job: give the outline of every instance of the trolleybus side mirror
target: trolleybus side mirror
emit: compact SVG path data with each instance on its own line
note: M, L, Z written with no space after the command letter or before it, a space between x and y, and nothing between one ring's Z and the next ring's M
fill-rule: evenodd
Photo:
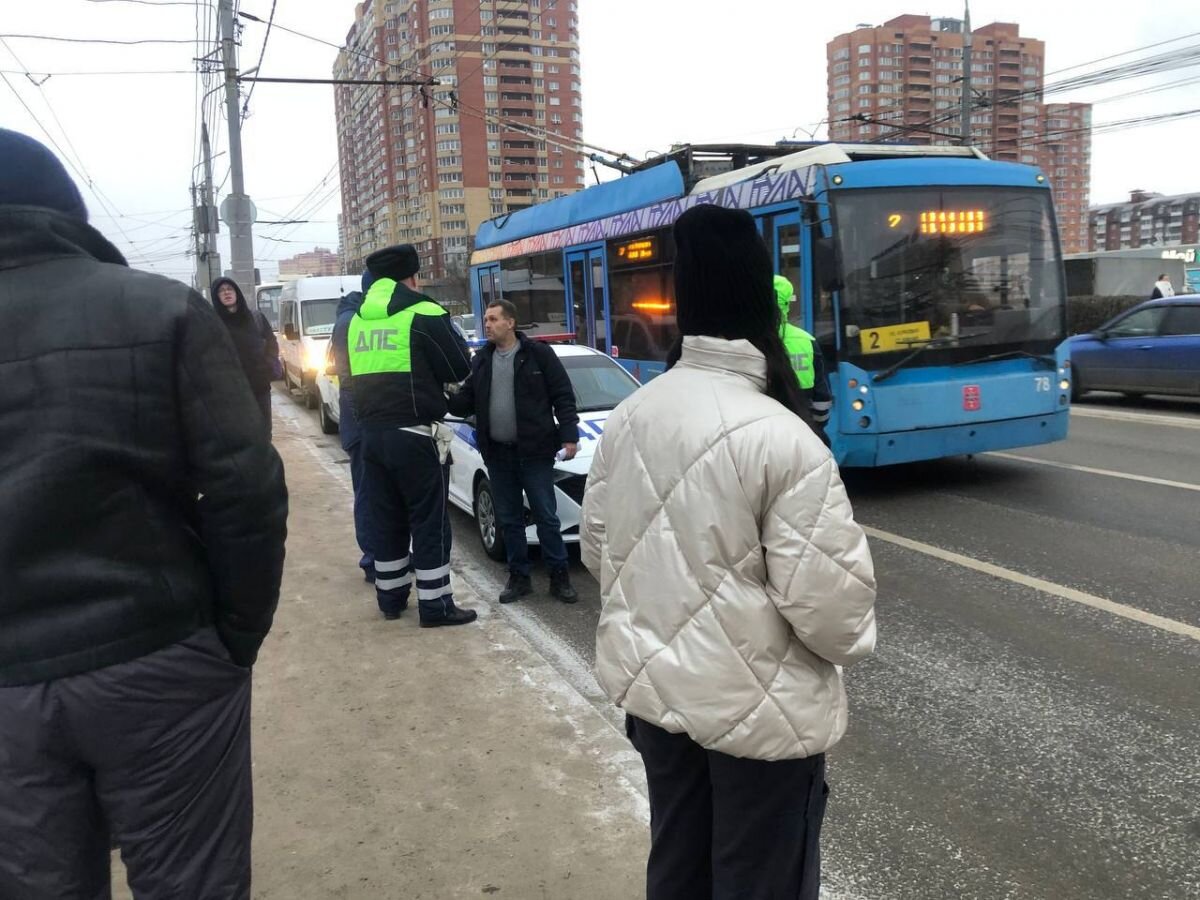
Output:
M816 282L820 289L826 291L839 290L842 286L838 274L836 255L832 237L818 237L813 242L813 263Z
M294 341L298 337L296 328L294 324L290 322L284 324L283 329L285 339Z

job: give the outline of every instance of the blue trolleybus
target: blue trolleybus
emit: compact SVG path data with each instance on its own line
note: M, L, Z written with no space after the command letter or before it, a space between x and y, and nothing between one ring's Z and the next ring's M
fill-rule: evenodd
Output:
M973 148L883 145L784 145L767 147L686 145L616 180L490 220L480 227L471 261L472 294L477 322L491 299L502 297L516 304L520 326L535 337L575 341L615 357L643 382L661 372L675 333L671 224L689 207L706 203L746 209L756 217L779 272L797 288L792 320L816 337L826 358L835 404L828 430L838 462L848 466L876 466L1039 444L1067 437L1070 387L1063 270L1052 199L1046 177L1034 167L991 161Z

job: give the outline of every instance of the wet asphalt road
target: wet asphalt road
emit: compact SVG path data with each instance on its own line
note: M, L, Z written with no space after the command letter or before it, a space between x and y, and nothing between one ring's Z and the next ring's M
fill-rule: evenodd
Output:
M1200 402L1145 399L1136 403L1097 395L1076 407L1069 441L1051 447L845 474L858 519L871 529L878 582L879 645L875 657L847 671L851 731L830 756L831 799L823 844L827 888L837 900L916 898L1200 898ZM518 604L520 618L551 647L551 662L601 706L587 675L599 607L598 585L575 563L581 603L569 607L540 594ZM504 567L483 555L471 517L454 511L456 554L477 591L492 599L504 583ZM1094 601L1119 603L1124 616L1096 606ZM951 562L923 548L957 554ZM544 592L545 576L538 570L534 583Z

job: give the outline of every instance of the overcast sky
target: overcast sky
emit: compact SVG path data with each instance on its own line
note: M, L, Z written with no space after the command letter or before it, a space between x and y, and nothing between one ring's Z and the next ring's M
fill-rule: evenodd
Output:
M740 0L736 4L683 0L579 0L585 140L638 157L676 142L735 141L768 142L815 128L825 115L825 42L859 23L880 23L899 14L961 15L961 0L931 7L897 0L821 4L787 0ZM188 280L195 262L185 255L189 242L191 168L195 159L197 92L193 68L198 7L182 0L162 1L161 9L122 0L4 0L0 33L123 40L168 39L186 43L123 46L53 42L8 36L0 47L0 72L101 193L84 190L95 223L136 265ZM308 218L310 225L256 227L255 250L265 277L274 271L278 259L317 246L337 247L336 147L332 87L262 85L255 89L244 131L247 191L259 206L259 219ZM1031 0L977 0L971 11L976 27L996 20L1020 22L1024 34L1047 41L1047 73L1190 33L1196 4L1179 0L1149 4ZM1200 190L1195 148L1200 118L1096 136L1093 148L1092 203L1121 201L1133 187L1175 193ZM1200 107L1200 84L1123 100L1103 99L1200 73L1195 68L1048 97L1096 103L1095 123ZM336 50L276 29L268 42L261 74L285 77L329 78ZM354 0L277 0L276 23L335 42L342 41L353 20ZM45 140L45 135L8 86L0 84L0 123ZM248 22L243 33L242 69L257 63L265 27ZM242 0L241 9L266 20L271 0ZM330 200L319 207L295 208L313 190ZM152 71L164 74L69 75L97 71ZM21 73L56 73L38 87ZM1200 43L1196 35L1161 48L1166 51ZM227 155L216 159L217 182L227 175ZM544 7L566 7L568 0L543 0ZM216 151L227 149L223 124Z

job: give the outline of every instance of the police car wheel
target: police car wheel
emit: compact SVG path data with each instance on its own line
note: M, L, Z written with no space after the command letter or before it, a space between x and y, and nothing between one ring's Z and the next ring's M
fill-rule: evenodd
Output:
M328 404L320 401L319 412L319 422L323 434L330 435L338 433L338 423L333 420L329 412Z
M506 557L506 552L496 513L494 496L487 481L483 479L478 486L474 502L475 517L482 544L486 554L494 560L503 561Z

